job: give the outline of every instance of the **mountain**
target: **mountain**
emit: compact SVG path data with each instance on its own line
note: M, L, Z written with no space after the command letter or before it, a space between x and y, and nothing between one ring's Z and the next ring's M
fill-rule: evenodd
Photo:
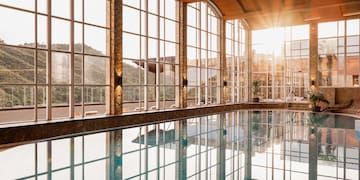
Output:
M34 45L27 43L22 47L0 46L0 84L19 84L19 86L0 86L0 108L9 108L19 106L33 106L34 83L35 63L34 61L35 51L27 47L34 47ZM82 55L74 55L74 71L75 85L81 85L75 88L75 103L81 103L81 97L82 73L84 73L84 78L85 84L94 85L102 85L106 83L106 67L110 60L97 56L85 56L84 60L85 64L85 71L83 72ZM61 86L53 86L52 91L52 104L68 104L68 97L69 91L66 85L69 84L70 57L68 53L52 52L52 83ZM124 101L133 102L143 98L143 86L140 90L140 84L144 84L144 75L143 64L129 63L123 62L123 82L125 86L123 94ZM38 104L45 104L46 98L46 86L47 50L38 50L37 66L38 68ZM85 86L84 103L104 103L105 88L100 86ZM160 84L164 84L164 80L169 85L174 84L175 70L175 66L162 65L160 68ZM148 96L149 100L155 100L155 72L152 71L154 64L149 63L150 70L147 75L148 81ZM169 86L160 90L161 99L167 99L171 100L175 99L175 90L173 86ZM96 50L89 46L85 45L84 49L86 53L97 55L103 55L102 52ZM68 50L69 46L65 44L54 44L51 49L62 50ZM75 52L81 52L82 47L80 43L74 45ZM5 44L5 42L0 40L0 44ZM45 45L39 45L41 48Z

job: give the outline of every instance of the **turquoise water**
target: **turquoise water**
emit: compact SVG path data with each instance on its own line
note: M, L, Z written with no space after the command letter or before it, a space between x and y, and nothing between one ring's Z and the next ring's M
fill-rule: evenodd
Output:
M110 131L36 142L13 147L0 149L0 180L15 179L92 179L96 180L107 179L211 179L272 179L277 180L284 179L299 180L307 179L311 176L320 179L359 179L359 140L356 135L354 118L324 114L314 114L306 112L278 111L233 111L220 114L198 117Z

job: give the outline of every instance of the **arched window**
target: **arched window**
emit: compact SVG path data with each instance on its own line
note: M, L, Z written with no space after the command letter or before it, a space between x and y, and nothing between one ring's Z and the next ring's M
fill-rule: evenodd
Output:
M140 1L127 0L123 0L123 92L123 112L128 112L154 110L168 109L177 107L176 99L176 89L179 88L179 81L176 77L179 68L178 49L178 38L177 36L179 23L178 18L179 8L177 0Z
M248 64L247 53L248 49L247 36L247 27L245 23L241 20L230 20L226 22L226 67L224 71L225 77L227 84L225 91L226 98L225 103L237 103L247 101L248 95L248 85L247 81L248 77Z
M212 104L216 104L220 102L220 44L220 19L218 14L210 4L206 2L197 2L187 4L187 78L188 82L187 91L187 106L192 106Z
M5 121L36 121L87 116L92 115L102 115L108 112L106 99L109 95L110 79L109 67L110 63L109 42L110 25L109 21L110 7L107 0L99 0L95 1L87 0L78 1L64 0L28 0L24 1L0 1L0 16L9 18L2 18L1 23L7 28L0 28L0 109L12 109L3 111L3 117L7 117Z

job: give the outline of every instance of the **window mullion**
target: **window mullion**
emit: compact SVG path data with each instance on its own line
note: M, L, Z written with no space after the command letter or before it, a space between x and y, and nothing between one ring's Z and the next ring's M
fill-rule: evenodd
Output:
M155 97L156 105L156 109L159 110L160 108L160 72L160 4L158 1L157 6L157 20L156 24L157 30L157 49L156 66L156 72L155 76L156 76L155 92L156 98ZM165 20L164 22L164 27L165 25ZM165 67L162 68L165 70ZM162 64L163 66L165 65L163 64ZM163 83L165 83L164 81ZM164 32L165 34L165 31ZM165 47L165 44L164 45ZM164 59L163 60L164 62Z
M38 70L37 64L38 60L37 61L38 53L38 34L37 36L38 28L38 12L37 8L38 0L35 0L35 16L34 14L35 24L35 42L34 46L35 44L34 65L34 81L35 87L33 87L33 91L34 91L33 95L34 111L34 121L37 122L38 120L38 102L37 98L38 84L38 76L37 78Z
M71 0L70 3L70 16L71 20L70 29L70 73L70 78L69 97L69 116L70 118L74 118L74 108L75 104L74 99L74 61L74 0Z
M204 24L205 22L205 45L206 53L204 59L205 63L205 87L204 91L205 99L205 104L206 106L209 102L208 101L208 95L209 97L208 90L208 85L209 87L208 80L208 70L209 72L208 65L208 57L209 49L208 45L209 37L208 39L209 33L208 33L209 17L208 19L209 14L208 9L206 4L205 12L206 18ZM200 28L201 30L201 27Z
M148 1L146 1L145 4L145 51L144 49L145 53L144 72L144 111L147 111L148 109L148 81L148 70L149 72L148 63L149 58L148 56L149 38L148 27L148 14L149 16L148 9Z
M51 90L52 88L51 83L52 65L51 67L52 58L51 54L52 45L51 47L52 41L51 37L52 35L52 29L51 22L52 24L51 13L51 0L47 0L47 9L48 13L47 18L47 41L48 46L47 55L47 69L46 67L47 73L47 84L46 95L47 99L46 104L47 104L46 108L46 118L47 120L51 120L52 116L52 106L51 101L52 103Z

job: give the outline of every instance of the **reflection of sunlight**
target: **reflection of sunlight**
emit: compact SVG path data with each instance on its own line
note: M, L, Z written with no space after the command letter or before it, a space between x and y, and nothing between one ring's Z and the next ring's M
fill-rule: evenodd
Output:
M253 50L255 50L255 53L260 54L275 55L276 57L283 56L285 52L284 51L284 43L290 41L300 40L304 40L309 39L309 25L298 25L300 26L279 27L252 31L252 36Z

